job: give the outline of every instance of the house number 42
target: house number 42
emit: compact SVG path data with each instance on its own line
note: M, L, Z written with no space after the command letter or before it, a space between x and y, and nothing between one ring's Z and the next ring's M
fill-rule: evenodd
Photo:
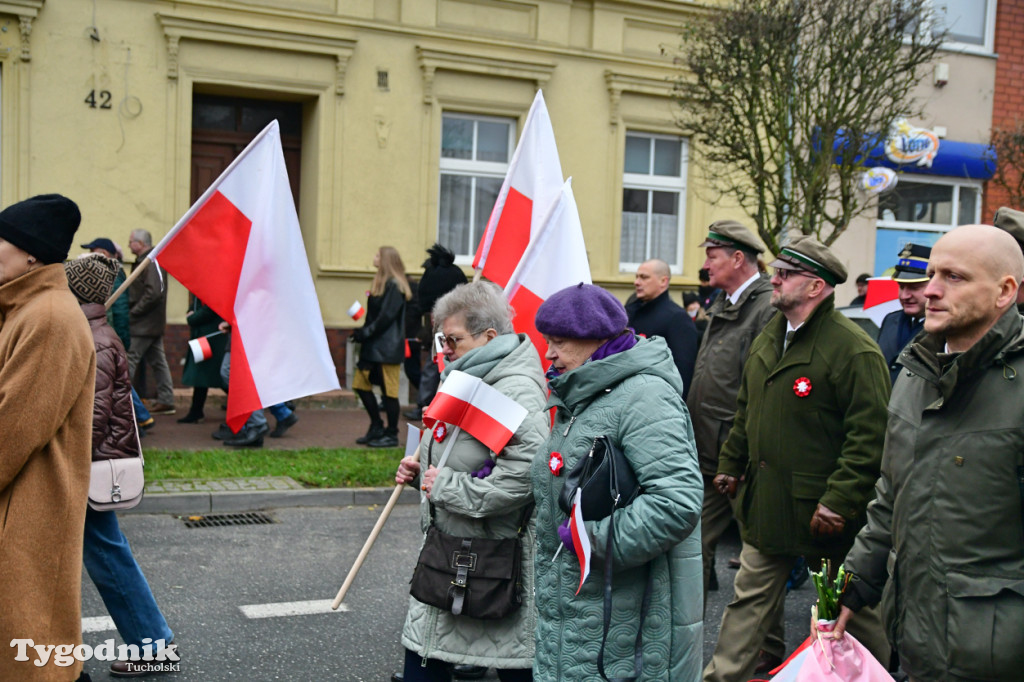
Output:
M90 108L109 109L113 108L112 107L111 103L112 97L111 91L103 90L98 91L94 89L88 92L88 94L84 101Z

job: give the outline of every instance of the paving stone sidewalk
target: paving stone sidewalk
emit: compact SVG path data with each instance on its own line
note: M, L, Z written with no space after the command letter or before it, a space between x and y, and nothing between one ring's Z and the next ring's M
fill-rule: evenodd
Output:
M216 479L170 479L148 482L145 489L147 494L240 491L263 491L306 490L305 486L291 478L286 476L257 477Z

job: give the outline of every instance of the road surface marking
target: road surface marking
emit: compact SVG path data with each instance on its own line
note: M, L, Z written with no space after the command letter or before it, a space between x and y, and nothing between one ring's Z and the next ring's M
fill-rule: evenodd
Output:
M88 617L82 618L82 633L99 632L117 630L112 618L107 615L102 617Z
M253 619L326 613L334 612L331 608L332 599L318 600L249 605L243 605L238 607L247 618ZM337 611L348 611L348 606L342 603Z

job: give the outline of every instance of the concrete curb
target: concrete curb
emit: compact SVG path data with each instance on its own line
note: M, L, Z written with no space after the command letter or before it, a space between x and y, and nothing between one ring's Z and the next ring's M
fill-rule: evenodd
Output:
M336 507L358 505L383 505L389 500L394 488L343 488L288 490L229 491L147 494L138 506L118 513L168 514L179 515L251 511L289 507ZM419 496L407 486L396 504L419 504Z

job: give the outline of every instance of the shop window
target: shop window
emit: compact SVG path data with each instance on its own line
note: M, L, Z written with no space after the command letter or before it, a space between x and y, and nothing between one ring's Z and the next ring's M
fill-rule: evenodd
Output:
M502 185L514 147L515 123L513 119L446 113L442 116L438 234L438 241L452 250L458 256L458 262L468 263L474 254Z
M631 272L647 259L658 258L668 262L673 272L681 272L687 147L687 141L680 137L629 132L626 137L623 185L622 224L620 247L620 271Z
M882 196L878 204L878 227L891 227L924 230L946 231L958 225L978 223L980 219L980 184L962 182L906 180L906 176L901 176L894 190Z

